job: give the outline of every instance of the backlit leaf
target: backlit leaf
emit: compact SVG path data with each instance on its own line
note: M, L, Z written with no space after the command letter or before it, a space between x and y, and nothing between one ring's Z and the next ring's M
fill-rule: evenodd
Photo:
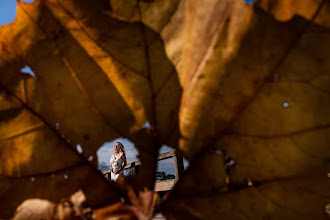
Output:
M25 199L34 197L56 201L82 188L92 208L109 205L98 210L102 217L121 211L125 217L134 214L140 218L149 218L155 201L153 196L134 197L127 188L133 187L136 195L152 195L159 148L164 144L177 148L179 153L189 160L190 166L160 208L167 217L178 219L315 219L326 218L326 209L330 196L330 184L328 175L330 167L329 133L330 43L329 0L288 1L262 0L251 3L241 0L165 0L143 1L138 0L116 1L40 0L30 4L18 2L16 22L0 28L0 161L0 199L0 204L7 209L0 210L0 218L9 218L17 206ZM113 140L119 137L129 138L138 149L142 167L138 176L127 178L122 185L107 182L95 168L96 160L87 161L104 142ZM119 203L120 196L134 198L128 206ZM25 66L30 67L36 77L21 72ZM81 151L75 149L79 144ZM151 128L144 126L148 122Z

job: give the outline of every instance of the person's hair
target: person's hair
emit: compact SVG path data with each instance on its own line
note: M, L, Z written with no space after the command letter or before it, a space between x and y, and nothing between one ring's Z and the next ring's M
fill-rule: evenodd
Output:
M125 153L124 146L122 143L118 142L115 144L118 144L120 148L120 152L124 154L126 157Z

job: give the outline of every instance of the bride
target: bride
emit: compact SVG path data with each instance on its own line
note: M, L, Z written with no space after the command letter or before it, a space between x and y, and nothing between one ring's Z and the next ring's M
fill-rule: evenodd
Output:
M127 163L123 144L119 142L117 142L114 146L114 154L111 156L110 161L111 169L110 167L111 173L111 180L113 181L117 181L118 178L123 178L124 176L123 171L124 173L124 169Z

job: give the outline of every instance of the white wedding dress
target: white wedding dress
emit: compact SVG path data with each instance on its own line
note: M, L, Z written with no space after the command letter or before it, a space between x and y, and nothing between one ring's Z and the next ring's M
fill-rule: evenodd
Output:
M124 161L123 161L122 157L122 153L117 157L119 158L115 158L113 153L113 155L112 155L110 160L110 164L112 168L113 172L111 172L111 180L113 181L117 181L118 178L120 178L124 177L124 169L123 169L117 174L113 173L117 170L122 168L123 166Z

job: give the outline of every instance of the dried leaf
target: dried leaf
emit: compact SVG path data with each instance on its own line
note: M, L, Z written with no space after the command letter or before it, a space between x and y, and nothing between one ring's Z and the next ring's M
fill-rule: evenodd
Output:
M27 198L36 197L57 201L79 189L83 190L92 206L100 205L105 201L119 201L118 186L107 182L92 164L96 164L96 151L103 143L121 136L133 140L140 151L140 159L144 164L136 181L137 188L144 187L153 188L158 150L162 144L174 145L178 137L178 109L181 91L176 72L164 53L163 44L158 34L141 24L132 24L109 17L106 13L111 7L103 1L92 2L60 1L50 0L48 1L36 1L30 4L18 2L16 22L0 28L0 52L7 55L0 57L1 117L0 147L1 151L1 186L0 197L5 198L7 208L0 211L0 217L10 217L16 207ZM20 72L23 66L29 66L35 74L35 78ZM149 120L153 130L157 130L157 136L142 127ZM83 151L81 156L76 150L78 143ZM179 94L173 98L168 94ZM93 158L91 163L86 158ZM23 184L25 188L17 188Z
M305 11L298 5L292 10L286 7L282 8L288 12L287 22L280 22L256 5L252 7L238 1L230 2L214 1L214 7L205 7L207 1L189 2L185 13L190 22L186 23L189 39L185 45L187 64L179 74L184 77L183 98L180 108L180 130L183 136L180 141L180 148L191 161L191 166L183 178L177 183L163 209L167 217L178 219L187 218L209 219L282 218L293 218L308 219L325 217L324 207L329 197L329 180L326 176L330 167L329 134L329 64L324 62L330 58L329 49L329 30L323 21L330 20L324 10L329 7L329 2L323 1ZM226 173L221 154L212 156L211 148L216 148L230 157L236 164L229 170L230 184L225 184ZM220 13L224 18L213 20L215 11L224 10L228 13ZM212 40L208 40L211 30L215 30ZM199 15L204 15L205 19L199 19ZM212 29L218 23L218 29ZM211 168L218 164L218 168ZM291 16L295 14L304 16Z
M0 86L5 92L0 95L0 179L0 197L6 196L8 209L0 211L0 217L8 217L15 206L25 199L34 196L54 200L82 188L92 206L104 206L106 200L111 204L99 210L100 216L109 217L114 213L120 213L126 217L151 218L155 198L150 190L154 183L158 148L164 144L176 147L190 162L191 166L177 183L166 202L160 206L165 215L173 219L266 218L320 219L325 218L330 191L328 174L330 166L329 135L329 69L330 50L329 39L329 0L287 1L261 0L249 5L242 0L207 0L194 1L176 0L134 1L92 1L40 0L31 4L19 3L17 19L14 23L0 28L0 52L0 74ZM125 185L108 184L87 159L104 143L118 137L126 137L133 141L139 150L142 168L137 178L127 178L125 184L132 185L138 193L126 192ZM21 74L20 69L26 65L35 72L36 78ZM118 194L129 195L132 205L120 204ZM83 154L79 155L75 150L77 143L83 147ZM142 127L147 121L151 124L150 130ZM49 181L52 173L56 173L54 182ZM70 182L70 188L57 187ZM224 166L230 159L233 166ZM92 191L94 183L98 190Z

